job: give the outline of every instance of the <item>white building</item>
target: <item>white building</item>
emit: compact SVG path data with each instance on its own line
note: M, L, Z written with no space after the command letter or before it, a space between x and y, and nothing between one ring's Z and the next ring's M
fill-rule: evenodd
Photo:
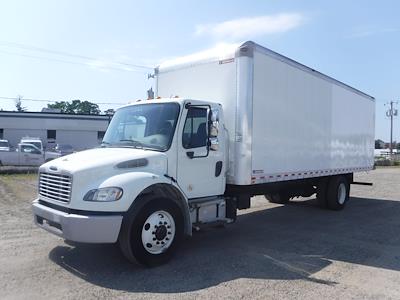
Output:
M80 150L98 146L103 137L110 120L110 117L106 115L78 115L57 113L35 112L16 112L0 111L0 139L7 139L14 148L19 142L22 137L39 137L48 148L56 143L63 144L69 144L76 150Z

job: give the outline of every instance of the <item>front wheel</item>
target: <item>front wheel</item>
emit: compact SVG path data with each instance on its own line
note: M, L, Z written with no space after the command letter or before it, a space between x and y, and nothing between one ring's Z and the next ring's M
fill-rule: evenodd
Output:
M119 240L120 246L123 253L129 261L139 263L148 266L154 266L162 264L168 261L172 256L183 236L183 219L182 214L178 206L173 201L163 198L161 199L154 199L149 201L136 213L132 216L127 216L123 223Z

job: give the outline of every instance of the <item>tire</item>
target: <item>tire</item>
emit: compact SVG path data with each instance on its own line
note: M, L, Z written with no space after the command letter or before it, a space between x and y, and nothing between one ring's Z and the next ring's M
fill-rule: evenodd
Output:
M181 241L183 237L183 217L179 207L172 201L166 198L158 198L154 199L138 199L135 201L146 201L135 213L130 214L124 218L119 238L120 247L125 257L131 262L151 267L163 264L170 260Z
M327 207L332 210L342 210L345 206L349 198L350 190L350 184L345 176L335 176L330 179L328 184L327 195Z
M271 194L267 194L266 193L265 198L270 201L268 202L280 204L284 204L288 203L290 199L289 195L285 194L287 193L282 193Z

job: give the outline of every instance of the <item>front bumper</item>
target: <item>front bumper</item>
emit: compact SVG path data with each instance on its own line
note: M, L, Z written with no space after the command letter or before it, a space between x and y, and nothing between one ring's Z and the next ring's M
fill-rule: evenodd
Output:
M114 243L117 241L123 217L120 215L103 215L99 216L95 215L85 215L71 214L54 209L40 204L38 200L34 200L32 206L34 217L34 221L37 226L65 239L71 241L87 243Z

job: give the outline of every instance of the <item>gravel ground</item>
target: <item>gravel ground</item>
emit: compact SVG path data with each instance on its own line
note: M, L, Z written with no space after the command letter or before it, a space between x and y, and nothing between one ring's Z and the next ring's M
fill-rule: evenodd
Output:
M279 298L334 299L360 298L377 299L387 298L400 299L400 168L385 168L356 176L356 180L373 182L374 186L352 186L351 199L344 211L336 212L318 209L314 198L297 200L286 206L270 204L261 197L254 197L251 209L242 212L236 223L223 228L211 228L197 233L185 242L174 259L168 264L157 268L147 269L127 263L114 245L68 245L63 240L34 227L30 210L30 202L36 195L36 175L2 175L0 179L0 298L5 299L54 299L104 298L177 299L197 298L212 299L228 298L237 299L275 299Z

